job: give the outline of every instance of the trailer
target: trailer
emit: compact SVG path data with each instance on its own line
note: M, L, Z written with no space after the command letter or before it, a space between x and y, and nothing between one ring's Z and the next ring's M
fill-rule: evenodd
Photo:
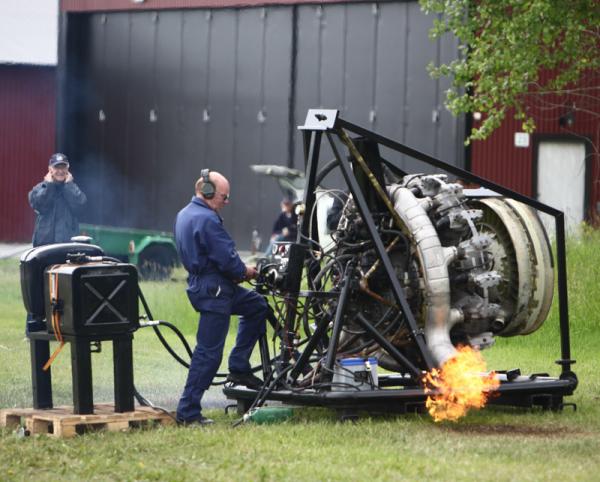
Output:
M152 280L161 280L166 279L170 276L173 269L178 263L177 253L173 234L169 232L87 224L80 224L80 230L81 234L92 238L92 242L102 248L106 254L137 266L140 275L143 279Z

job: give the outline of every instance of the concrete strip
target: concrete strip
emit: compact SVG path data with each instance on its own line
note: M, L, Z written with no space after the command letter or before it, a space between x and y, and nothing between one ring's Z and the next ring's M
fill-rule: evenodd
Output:
M17 258L24 252L32 247L31 243L23 244L24 243L19 244L7 243L0 243L0 259L13 258Z

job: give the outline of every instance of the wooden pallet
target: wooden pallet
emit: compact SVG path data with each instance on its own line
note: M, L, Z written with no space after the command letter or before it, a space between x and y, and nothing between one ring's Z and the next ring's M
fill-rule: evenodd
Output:
M43 434L61 438L66 438L87 432L100 430L119 431L127 430L132 427L139 427L153 423L158 423L162 425L170 425L175 423L173 419L166 414L155 410L149 407L136 407L133 412L115 413L113 404L99 404L94 406L94 414L84 415L73 414L73 407L58 407L51 409L40 410L36 409L6 409L0 410L0 427L15 428L25 425L26 432L30 435Z

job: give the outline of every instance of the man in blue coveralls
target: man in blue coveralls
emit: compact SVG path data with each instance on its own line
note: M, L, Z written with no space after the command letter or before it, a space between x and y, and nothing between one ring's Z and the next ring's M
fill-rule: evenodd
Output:
M177 419L180 424L209 424L213 422L201 414L201 398L212 382L221 362L231 314L239 315L239 326L235 345L229 357L229 370L228 381L254 389L259 389L263 382L252 374L249 359L258 338L265 333L265 320L267 312L267 304L264 298L256 292L240 287L237 283L257 277L256 268L247 266L240 259L232 239L225 229L219 212L229 201L230 186L228 180L220 173L204 169L195 185L195 194L190 203L178 213L175 225L175 235L178 252L183 265L189 274L187 293L192 306L201 313L197 334L197 343L193 354L185 387L177 408Z

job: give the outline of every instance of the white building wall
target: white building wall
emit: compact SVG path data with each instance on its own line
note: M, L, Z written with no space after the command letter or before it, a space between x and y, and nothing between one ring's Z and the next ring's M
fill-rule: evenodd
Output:
M44 65L57 65L58 14L59 0L0 0L0 63L10 63Z

